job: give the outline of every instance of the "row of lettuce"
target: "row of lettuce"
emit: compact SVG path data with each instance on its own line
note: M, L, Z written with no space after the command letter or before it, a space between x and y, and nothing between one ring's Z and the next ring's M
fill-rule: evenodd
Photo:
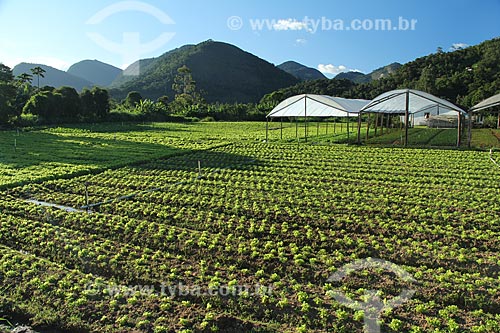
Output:
M499 231L497 227L499 172L482 152L381 149L361 147L330 147L239 143L82 177L51 181L11 189L0 203L1 241L8 253L2 263L2 285L6 287L7 304L22 304L23 314L55 326L106 331L135 329L147 332L177 331L205 331L217 329L312 332L318 331L363 332L364 312L350 309L332 297L332 291L341 290L351 298L363 301L366 290L379 289L386 300L390 300L404 289L413 289L417 293L404 305L383 313L379 321L384 332L491 332L499 330L500 282L498 274ZM328 282L328 277L346 264L367 257L380 258L398 265L418 281L410 285L387 272L370 270L353 273L339 282ZM134 196L95 207L93 213L71 213L32 205L18 199L30 198L78 207L85 205L84 182L87 186L90 202L99 202L129 194ZM30 263L25 274L16 270L25 263ZM149 286L147 291L135 290L133 286ZM40 313L36 311L44 307L51 309ZM67 281L68 269L73 280Z

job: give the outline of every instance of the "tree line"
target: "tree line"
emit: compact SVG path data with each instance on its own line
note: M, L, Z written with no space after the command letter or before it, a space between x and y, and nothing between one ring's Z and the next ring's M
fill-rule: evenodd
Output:
M110 99L107 90L96 87L85 89L79 94L73 87L62 87L56 88L48 86L40 87L39 82L40 77L44 77L45 70L40 67L32 68L31 73L23 73L17 77L13 76L11 68L0 63L0 126L20 126L69 122L99 121L106 118L110 110ZM37 77L37 87L32 86L33 77Z
M436 53L417 59L402 66L395 73L368 83L357 84L347 79L323 79L303 82L265 95L259 103L207 103L192 77L190 68L183 66L178 68L172 86L175 95L171 101L168 96L162 96L155 100L144 99L139 91L131 91L122 102L111 99L107 90L97 87L86 89L79 93L69 87L39 87L39 78L45 74L42 68L33 68L30 72L14 77L9 67L0 64L0 126L20 126L68 122L129 121L170 121L205 120L264 120L267 113L281 101L291 96L304 93L321 94L350 98L372 99L378 95L387 91L400 88L411 88L425 91L448 100L466 109L486 98L500 92L500 39L497 38L474 46L452 52L445 52L439 48ZM35 87L31 84L35 78L37 83Z
M0 63L0 126L5 127L65 123L112 121L164 121L221 120L264 120L266 109L251 103L238 103L234 104L222 103L207 103L199 91L188 67L184 65L178 69L172 88L175 93L175 97L171 102L167 96L162 96L155 101L143 98L139 92L135 91L129 92L124 100L116 101L111 98L108 91L99 87L85 88L79 94L74 88L65 86L57 88L48 86L40 87L39 78L44 77L45 71L39 67L32 68L31 73L24 73L14 78L11 68ZM36 86L31 84L36 77Z
M500 92L500 38L495 38L475 46L444 52L442 48L438 48L436 52L407 63L402 66L392 74L367 83L356 84L345 79L324 79L302 82L294 86L281 89L266 95L261 101L272 106L291 96L304 93L321 94L350 98L372 99L381 94L391 90L406 88L421 90L447 100L465 109L469 108L481 101Z

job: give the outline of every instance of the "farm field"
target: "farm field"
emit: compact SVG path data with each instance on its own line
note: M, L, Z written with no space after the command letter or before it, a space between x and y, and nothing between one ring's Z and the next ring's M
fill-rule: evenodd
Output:
M229 142L233 138L259 140L258 131L262 132L263 123L203 123L195 124L163 123L127 124L101 124L32 129L19 132L15 131L0 131L0 188L13 184L52 178L65 177L97 171L128 164L181 153L196 149L204 149Z
M500 332L500 169L490 161L488 152L329 144L344 141L344 127L337 136L311 137L311 144L294 144L295 126L287 126L284 133L287 139L279 141L279 130L273 129L268 143L263 142L263 123L202 123L198 124L126 124L118 132L115 125L50 128L27 132L1 132L0 227L0 324L19 321L74 332L363 332L366 314L339 301L334 294L339 291L353 300L366 303L371 290L378 290L377 298L390 305L406 289L414 292L402 305L384 310L377 322L383 332ZM389 262L413 277L411 282L390 270L366 266L336 280L329 279L347 265L360 260ZM414 128L411 136L415 141L454 140L450 132ZM81 209L73 213L24 201L30 199ZM8 142L17 137L17 151ZM87 212L87 203L96 204Z
M221 123L191 123L101 124L31 129L19 131L0 131L0 189L19 184L47 179L74 177L80 174L87 174L162 157L185 153L195 150L206 149L236 141L257 142L265 141L265 124L257 122ZM355 143L357 136L356 124L351 121L349 134L345 123L309 123L307 130L308 142L314 144ZM441 129L411 128L409 132L409 142L411 146L422 147L431 146L452 147L456 146L456 129ZM275 122L269 125L268 141L279 143L291 143L304 142L305 131L303 122L296 128L295 124L284 122L281 131L280 124ZM381 134L380 127L377 136L371 128L368 141L369 145L400 146L403 132L397 129L386 130ZM498 130L482 129L474 129L472 139L472 146L481 148L500 147ZM362 141L366 142L366 126L362 126Z

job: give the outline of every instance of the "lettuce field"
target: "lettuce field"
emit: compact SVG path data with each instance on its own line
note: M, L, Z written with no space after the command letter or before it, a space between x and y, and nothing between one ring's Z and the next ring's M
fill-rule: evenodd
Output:
M0 322L6 330L17 323L64 332L372 332L500 332L500 170L490 159L488 151L361 146L334 143L347 141L345 128L319 142L296 143L294 127L288 126L281 141L274 130L270 142L265 143L263 123L201 123L197 124L102 125L38 129L28 132L0 132ZM411 289L405 300L398 296Z

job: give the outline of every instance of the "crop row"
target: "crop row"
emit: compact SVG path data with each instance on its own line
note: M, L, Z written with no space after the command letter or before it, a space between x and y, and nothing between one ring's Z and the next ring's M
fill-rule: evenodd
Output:
M127 264L133 272L132 276L141 276L144 278L155 274L157 264L161 266L162 251L148 251L150 235L143 235L144 241L142 247L135 246L128 250L124 245L123 250L113 255L109 253L116 246L123 247L108 240L101 243L95 236L90 237L95 245L94 249L88 246L88 237L81 238L73 232L67 231L62 231L58 228L55 229L48 224L46 228L36 223L32 226L17 220L12 220L11 224L7 224L8 220L3 222L6 230L11 228L21 237L16 241L10 241L24 248L30 243L29 239L38 240L35 250L37 254L46 256L50 259L68 264L71 266L76 262L78 267L79 260L78 256L83 256L85 266L78 268L84 271L88 269L103 273L103 268L115 274L114 279L118 279L121 283L125 283L125 280L119 280L120 276L128 271ZM460 273L438 269L427 269L423 267L414 268L405 266L408 271L419 273L419 279L424 285L422 286L421 293L415 301L429 312L438 311L439 307L433 304L433 294L429 294L428 290L434 290L437 288L449 288L448 292L451 297L441 300L446 304L454 304L461 302L460 298L469 303L466 307L469 311L484 310L494 309L498 307L498 301L493 301L487 298L495 296L491 293L492 287L495 283L495 280L483 278L479 275ZM277 290L281 292L281 297L285 297L290 303L278 305L280 298L267 300L272 303L268 305L271 310L273 303L281 309L289 308L292 312L292 305L298 306L290 300L298 299L297 293L288 290L280 285L293 286L293 279L290 280L289 275L274 274L271 280L279 283ZM334 306L325 299L323 294L317 290L308 288L306 284L299 284L302 291L309 289L308 295L321 305L317 309L327 309L327 315L333 309L338 309L339 305ZM177 254L169 265L170 268L169 275L175 267L175 259L184 261L189 260L196 260L195 255L189 252L182 251L182 247L189 243L189 237L185 233L182 237L188 237L187 242L174 242L178 248ZM258 279L255 280L263 283L268 282L260 278L262 273L253 269L239 269L231 269L237 272L233 278L244 280L246 278L240 272L253 272ZM215 274L210 279L210 274L205 272L207 280L211 280L215 277L219 277L221 282L224 281L223 269L218 268ZM221 256L219 261L215 260L214 267L231 267L230 262L226 260ZM186 281L189 276L184 274L182 270L174 270L180 277ZM188 266L184 272L189 271L189 275L197 272L195 267L187 265ZM102 225L98 227L104 234L105 238L112 239L111 235L105 234L105 229ZM210 250L213 256L220 251L218 245ZM202 243L193 241L191 247L203 247ZM480 292L476 289L481 286L486 286L489 291ZM57 251L55 245L59 242L63 242L64 246ZM301 319L300 315L298 319L294 319L292 322L301 323ZM140 251L144 255L133 255L134 251ZM147 263L148 257L154 261L149 266ZM36 230L41 230L30 237L27 236ZM227 240L223 240L225 244L224 248L227 248L228 244ZM461 281L467 281L467 284L456 284ZM3 242L9 241L9 237L5 236ZM272 318L280 318L274 312ZM62 213L64 215L73 216L76 214ZM308 319L315 319L314 316L308 315ZM166 273L164 267L159 270L164 270L160 275ZM203 253L201 248L194 251ZM164 247L168 244L161 245L159 243L158 247ZM258 306L259 303L255 304L255 300L253 300L254 306ZM56 238L50 237L48 235L56 235ZM439 284L435 283L437 277L439 280ZM172 252L172 246L168 245L168 247ZM134 232L128 231L129 236ZM41 239L50 239L46 241L41 241ZM468 299L463 296L469 294ZM252 315L256 316L256 309ZM71 258L73 254L77 259ZM116 234L121 234L118 229ZM73 240L68 244L68 239ZM180 257L178 257L180 253L184 254ZM426 281L434 281L432 284ZM24 231L20 230L22 225ZM55 223L54 218L51 223ZM269 317L260 319L270 319ZM201 238L202 241L207 238ZM245 308L248 310L248 304ZM129 282L134 281L133 278ZM237 305L233 304L233 308ZM326 316L323 312L322 316ZM484 302L482 305L480 301ZM247 279L248 282L252 281ZM309 324L313 326L317 325Z
M218 316L228 315L279 327L301 330L362 331L362 316L332 299L327 292L332 288L340 288L355 299L362 296L365 289L381 289L389 295L397 295L404 286L394 281L396 277L371 271L351 276L332 286L326 283L327 278L344 264L359 258L374 257L388 260L401 266L417 280L415 297L404 306L382 316L385 331L495 331L498 327L500 285L499 270L498 183L499 172L483 153L473 152L378 149L359 147L323 147L287 145L236 144L203 152L199 152L106 172L89 177L50 181L34 186L16 188L8 192L12 196L34 198L78 207L82 204L81 183L88 180L92 200L102 200L137 191L133 198L105 204L92 214L67 212L31 205L11 196L0 200L1 243L15 250L28 252L84 274L90 274L119 283L159 283L165 281L202 284L268 284L274 286L273 294L263 297L217 299L189 298L194 310L211 307ZM198 174L197 161L201 161L202 177ZM204 320L198 317L194 321L198 326ZM152 188L161 188L153 192L140 192ZM153 317L162 316L161 312L153 311Z

